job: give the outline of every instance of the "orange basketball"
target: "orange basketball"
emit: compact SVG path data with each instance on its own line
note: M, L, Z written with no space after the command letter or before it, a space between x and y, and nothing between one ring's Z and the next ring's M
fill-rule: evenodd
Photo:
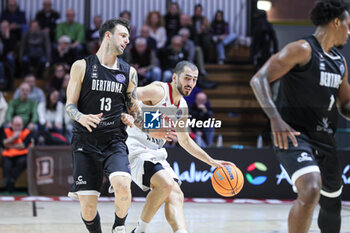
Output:
M212 179L212 184L215 191L220 195L226 197L231 197L239 193L241 190L244 184L244 178L242 173L240 169L235 166L229 165L224 165L224 167L216 168L213 174Z

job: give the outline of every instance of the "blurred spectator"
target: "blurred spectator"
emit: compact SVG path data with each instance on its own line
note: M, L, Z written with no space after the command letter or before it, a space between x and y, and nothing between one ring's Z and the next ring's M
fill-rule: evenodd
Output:
M68 115L65 110L64 112L63 110L64 118L64 136L67 140L69 144L70 143L73 135L72 130L73 132L73 121ZM66 73L64 77L64 82L63 80L62 86L60 91L60 95L59 99L63 104L64 106L66 103L66 92L67 88L70 78L70 74L68 73Z
M140 36L146 39L147 41L147 47L151 48L153 51L157 51L157 43L155 39L150 36L150 30L149 26L145 24L141 27Z
M71 39L72 43L70 47L74 49L79 56L80 56L83 50L83 46L82 43L84 42L85 36L84 26L82 24L75 22L75 11L71 8L66 10L66 22L65 22L58 24L57 29L56 36L56 40L58 40L61 36L66 35Z
M22 35L27 29L26 21L25 12L19 10L16 0L8 0L7 4L7 8L2 12L0 19L0 21L6 20L8 21L10 25L10 29L11 33L13 33L14 42L16 43L20 41Z
M60 14L56 11L52 9L52 4L51 0L43 0L43 9L39 11L36 13L35 20L38 21L41 29L48 33L51 42L55 41L56 28L57 24L56 21L60 18Z
M7 123L11 123L13 119L14 116L21 116L24 126L28 128L31 131L33 131L37 129L37 128L36 124L38 120L37 105L36 101L32 100L28 98L30 92L30 88L29 84L25 83L22 83L20 87L20 94L19 98L12 99L9 104L8 107L6 114L6 121Z
M63 81L61 87L61 89L59 91L59 99L65 106L66 102L66 94L67 88L70 78L70 74L68 73L67 72L64 76Z
M56 49L55 47L52 51L52 64L63 63L67 63L70 67L73 63L77 58L76 52L71 48L71 40L68 36L64 35L58 39L58 44Z
M95 53L92 51L97 51L99 46L99 30L103 22L102 18L100 15L96 15L93 19L94 27L93 29L88 29L86 32L86 36L87 48L90 54L91 54Z
M190 34L190 38L197 46L198 42L198 38L194 37L196 36L196 33L193 26L192 21L189 15L185 13L182 13L180 16L180 28L187 28L189 30Z
M28 96L28 99L34 100L37 103L45 101L45 95L42 89L36 86L36 77L32 74L27 74L24 79L24 83L26 83L28 84L30 88L30 92ZM19 98L20 96L20 88L21 87L17 88L14 94L13 99Z
M146 19L146 23L150 28L150 36L156 40L157 44L157 49L163 48L165 46L167 39L166 32L163 21L163 17L161 16L160 12L156 11L153 11L149 12Z
M167 34L168 43L170 43L172 37L176 35L177 35L178 32L180 28L180 11L179 6L177 2L172 2L169 7L167 14L165 16L165 26Z
M2 22L1 20L0 31L0 39L3 45L3 51L1 56L1 60L10 67L11 75L13 75L15 67L15 56L14 56L16 44L16 40L14 35L11 31L9 22L7 20L3 20Z
M127 57L127 62L136 69L139 79L139 86L143 86L154 81L161 81L161 69L157 66L158 64L157 58L154 51L151 48L147 47L147 41L144 37L140 37L135 40L135 45L130 51Z
M2 127L5 122L6 110L7 112L8 105L5 98L4 97L3 92L0 92L0 128Z
M119 17L124 19L128 22L129 22L130 27L130 31L129 35L130 33L129 39L130 41L134 41L136 38L137 33L137 29L135 25L131 24L131 15L130 11L126 11L126 10L120 13Z
M256 9L253 15L252 24L252 33L251 56L256 69L258 70L273 54L278 52L278 42L275 31L272 26L268 21L265 11Z
M208 61L209 55L209 49L211 41L210 40L210 33L209 35L210 28L210 24L208 20L205 16L202 15L202 5L200 4L196 4L194 10L194 15L192 18L193 28L194 26L195 37L197 38L199 46L201 46L202 50L203 50L204 54L205 61Z
M38 104L38 109L39 123L42 130L46 131L55 132L63 134L63 120L64 106L59 100L59 92L56 90L52 90L47 93L45 101Z
M170 46L166 47L159 51L159 58L163 72L163 81L168 82L170 82L172 78L172 71L175 67L177 63L183 60L187 60L188 58L188 53L187 51L183 49L183 42L181 36L176 35L172 38Z
M237 35L233 33L229 33L229 25L224 19L223 11L219 10L218 10L215 15L213 22L212 20L211 28L212 38L214 42L216 45L217 54L217 58L218 64L224 64L225 58L225 46L228 45L236 40L238 36Z
M19 116L14 116L12 120L11 127L4 128L1 132L1 147L5 149L2 152L3 181L7 192L12 193L14 190L15 183L20 174L26 169L28 149L31 143L32 133L27 129L23 127L23 119Z
M36 67L36 74L38 78L41 78L46 66L48 66L51 59L51 43L47 33L41 30L38 22L34 20L30 22L30 27L29 31L24 34L21 45L20 50L20 54L19 56L21 60L22 64L22 69L25 75L30 72L31 67Z
M193 118L197 120L205 121L213 117L213 113L209 105L205 105L208 101L206 94L202 92L199 92L196 96L195 103L190 106L189 111L189 112L192 117ZM195 140L199 146L204 147L208 147L212 146L215 134L215 129L212 127L207 128L203 127L199 128L194 128L192 129L195 134Z
M195 45L195 44L192 40L188 39L190 38L190 32L188 28L181 28L179 32L179 34L181 37L184 45L184 49L187 50L188 54L188 60L195 63L197 66L199 70L199 74L206 77L207 75L207 73L205 69L203 52L202 51L201 47Z
M50 90L53 89L58 91L61 90L62 85L64 80L64 77L67 72L63 63L56 63L53 68L53 74L50 78L49 82L46 88L46 90Z

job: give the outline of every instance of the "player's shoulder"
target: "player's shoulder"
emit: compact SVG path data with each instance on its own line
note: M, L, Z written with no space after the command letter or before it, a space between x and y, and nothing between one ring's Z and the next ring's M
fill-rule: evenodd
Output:
M86 61L83 59L81 59L76 61L72 64L71 71L71 78L73 78L74 79L75 77L81 79L79 80L83 80L83 78L85 74L86 65Z
M307 55L311 53L312 52L312 48L309 42L305 39L301 39L296 41L295 41L288 44L285 48L291 51L292 52L302 55Z
M71 70L77 71L82 70L84 70L86 67L86 63L85 59L78 59L80 60L76 60L72 65Z

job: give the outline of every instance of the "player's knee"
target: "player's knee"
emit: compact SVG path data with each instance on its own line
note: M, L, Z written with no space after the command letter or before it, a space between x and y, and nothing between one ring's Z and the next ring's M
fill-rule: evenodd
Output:
M171 193L169 197L170 201L173 202L180 204L184 202L184 194L180 188L175 186L171 192Z
M153 185L154 189L158 190L158 192L161 192L167 195L169 195L172 190L172 189L174 185L174 180L171 178L167 178L169 179L164 179L160 182L155 182Z
M86 204L82 205L81 209L81 213L84 220L89 221L93 220L95 218L97 211L97 205L94 203L84 203Z
M301 200L302 204L306 206L313 206L317 204L319 200L320 196L320 186L316 183L312 184L309 184L309 185L302 188L303 189L298 189L298 199Z
M116 194L123 196L128 195L131 193L130 185L129 183L125 183L121 182L122 183L118 183L118 185L113 186L114 189Z

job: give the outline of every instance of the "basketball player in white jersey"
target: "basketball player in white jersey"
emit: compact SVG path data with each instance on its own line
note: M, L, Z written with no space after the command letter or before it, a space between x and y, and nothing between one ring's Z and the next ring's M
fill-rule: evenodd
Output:
M147 196L146 201L136 228L131 233L145 233L148 225L159 208L165 201L165 215L174 232L177 233L187 233L183 210L183 206L184 196L180 188L181 181L177 176L166 160L167 156L167 152L163 146L166 140L153 138L136 127L127 128L128 138L126 142L129 150L129 159L131 167L132 180L144 191L151 190ZM176 65L171 83L155 82L144 87L137 88L137 95L143 110L148 107L160 114L168 115L171 120L178 120L186 122L188 109L186 102L183 97L189 95L196 84L198 73L198 68L193 64L187 61L181 61ZM226 164L233 164L229 162L213 159L194 142L190 137L188 132L177 125L175 129L179 143L188 153L211 166L220 167ZM168 141L176 135L172 132L166 133L159 131Z

